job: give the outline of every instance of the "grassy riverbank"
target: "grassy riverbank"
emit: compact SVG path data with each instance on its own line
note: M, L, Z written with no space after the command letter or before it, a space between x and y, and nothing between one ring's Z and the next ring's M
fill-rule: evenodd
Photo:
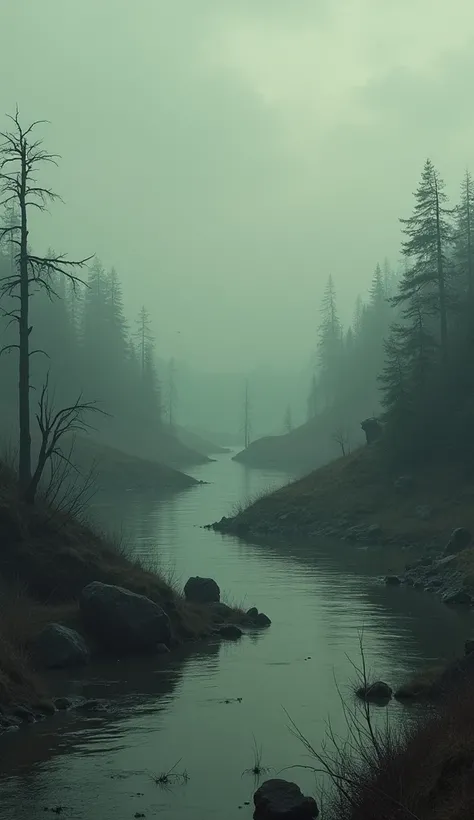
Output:
M31 703L44 694L44 688L32 669L28 652L32 642L47 623L58 623L73 627L80 626L78 599L83 588L93 580L116 585L146 596L160 605L170 618L174 645L209 635L213 624L209 607L188 603L179 590L156 569L146 567L128 557L117 545L68 513L55 510L40 500L33 506L27 506L18 499L16 476L7 466L0 464L0 706L12 703ZM235 610L235 621L243 615Z
M454 528L461 526L469 528L474 521L474 477L469 477L456 465L429 463L411 471L408 476L389 469L385 460L377 447L363 447L348 456L338 459L302 478L242 508L234 517L225 519L216 525L218 529L251 536L293 537L310 538L323 534L359 541L413 545L445 544Z

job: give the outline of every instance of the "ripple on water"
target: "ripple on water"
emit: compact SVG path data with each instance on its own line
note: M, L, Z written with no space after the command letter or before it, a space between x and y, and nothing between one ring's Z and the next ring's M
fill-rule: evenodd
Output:
M295 544L285 547L252 545L200 528L230 512L232 505L274 485L286 483L287 477L247 469L225 456L195 471L196 477L211 482L167 499L129 497L97 506L95 513L100 522L122 532L132 551L148 560L157 561L182 584L191 574L214 576L228 599L266 611L273 620L269 630L247 634L238 642L210 643L186 656L101 668L74 681L74 693L110 699L114 707L103 713L86 716L71 712L3 739L0 820L33 820L47 807L65 806L64 817L110 820L142 814L175 820L250 817L255 780L242 772L253 766L253 745L262 746L263 763L271 775L293 764L308 764L304 749L289 730L286 711L317 747L322 741L329 716L336 731L344 731L340 694L352 698L353 662L358 660L361 630L369 669L395 686L407 672L458 652L471 629L471 618L445 608L438 600L414 591L388 588L379 583L371 554L342 545L319 544L317 549ZM165 789L153 779L175 766L174 773L190 772L188 783L172 777ZM290 772L307 792L314 788L313 775L304 769ZM396 720L402 708L392 703L390 712Z

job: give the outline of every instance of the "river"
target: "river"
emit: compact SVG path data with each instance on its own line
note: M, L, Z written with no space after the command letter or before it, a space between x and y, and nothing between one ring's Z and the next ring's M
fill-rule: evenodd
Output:
M148 560L157 561L181 585L193 574L214 576L225 600L261 609L273 619L270 629L246 636L239 643L213 642L164 658L90 667L70 682L58 676L53 683L58 693L105 699L106 707L90 714L73 711L8 735L1 742L0 820L30 820L60 807L62 817L98 820L162 816L170 820L197 820L250 818L255 779L247 772L254 764L254 744L261 749L265 777L279 772L314 792L314 775L307 769L286 769L310 763L302 744L290 731L288 715L319 749L330 718L335 731L345 731L340 696L352 700L350 685L359 656L361 630L368 668L395 687L409 673L461 653L464 639L474 631L471 615L447 608L434 597L412 589L385 587L379 575L394 568L395 557L387 555L382 564L376 552L323 541L317 545L259 546L203 529L204 525L230 513L236 504L287 481L289 477L243 467L225 455L192 473L207 483L166 499L137 498L131 494L119 502L97 503L93 514L103 526L121 536L126 546ZM188 773L163 786L153 779L175 766L173 774ZM398 721L404 709L394 701L388 708L392 720Z

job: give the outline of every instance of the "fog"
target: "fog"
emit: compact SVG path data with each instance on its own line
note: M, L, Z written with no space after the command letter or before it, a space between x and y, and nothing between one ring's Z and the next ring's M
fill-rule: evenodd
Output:
M12 112L17 103L25 121L41 117L51 122L43 131L49 149L61 153L60 166L48 178L67 202L33 223L32 235L39 246L52 244L76 257L96 253L106 266L116 265L123 282L127 315L133 316L144 302L152 314L159 355L178 357L199 369L241 371L266 364L288 368L304 366L315 347L319 304L328 273L334 276L342 319L348 323L357 293L367 291L376 261L398 261L400 238L398 218L410 212L412 193L426 156L432 157L453 192L473 153L474 116L467 102L474 59L472 37L474 14L470 0L412 0L395 4L376 0L310 2L203 0L156 1L86 0L77 5L58 0L24 3L2 0L0 112Z

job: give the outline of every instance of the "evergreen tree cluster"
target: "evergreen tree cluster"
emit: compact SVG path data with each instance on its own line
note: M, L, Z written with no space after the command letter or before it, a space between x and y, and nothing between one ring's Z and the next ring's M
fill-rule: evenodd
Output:
M414 208L410 217L401 219L403 264L401 272L395 273L387 262L376 266L367 302L358 297L351 326L345 331L338 315L335 285L330 276L322 299L317 365L309 391L308 416L313 419L328 410L338 422L360 422L365 416L378 415L384 420L386 450L394 460L413 463L439 453L471 464L474 453L474 371L470 364L474 358L474 183L468 170L462 182L459 203L451 205L448 201L443 180L431 161L427 159L414 198Z
M397 277L386 260L383 266L376 264L367 300L357 297L352 324L345 330L339 317L336 289L332 275L328 279L321 305L316 367L311 379L308 400L308 419L317 419L321 414L334 416L335 424L351 428L358 425L361 419L378 411L380 407L380 393L377 378L384 364L384 343L394 316L394 309L390 301L395 292Z
M49 382L54 390L54 403L59 407L75 401L79 392L91 400L96 400L109 417L103 424L113 425L117 422L126 429L155 431L162 426L161 392L155 364L154 347L150 318L145 306L141 310L133 327L129 326L124 311L120 278L114 267L107 271L97 258L89 266L86 284L71 282L60 276L49 275L47 288L38 287L32 295L30 315L34 353L31 358L33 395L32 406L49 372ZM0 317L0 346L3 350L0 360L0 382L2 386L2 410L16 400L18 364L15 347L17 340L16 322L10 319L9 314L14 308L14 302L3 296ZM0 254L0 279L9 275L14 264L5 242Z

